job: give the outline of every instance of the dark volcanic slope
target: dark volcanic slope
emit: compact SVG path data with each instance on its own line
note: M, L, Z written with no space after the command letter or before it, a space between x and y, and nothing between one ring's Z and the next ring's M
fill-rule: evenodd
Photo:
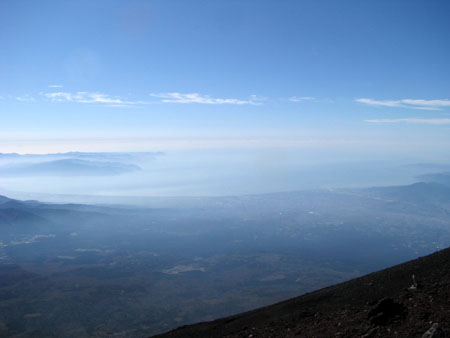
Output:
M434 323L436 332L426 337L450 337L450 248L427 256L346 282L273 305L245 313L208 322L182 327L170 332L155 337L175 338L182 337L330 337L421 337ZM416 283L412 280L414 274Z

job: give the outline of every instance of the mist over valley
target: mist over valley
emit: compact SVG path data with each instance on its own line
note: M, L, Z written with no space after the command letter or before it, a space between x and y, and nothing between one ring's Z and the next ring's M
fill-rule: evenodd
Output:
M2 276L0 310L3 335L44 336L48 331L61 337L82 336L108 336L119 333L125 337L141 337L163 332L181 325L213 319L253 309L346 280L445 248L450 244L450 186L430 181L401 185L377 187L318 189L257 194L210 196L89 196L90 190L81 195L35 194L54 202L48 203L32 200L17 200L3 196L0 201L0 272ZM139 162L144 167L154 165L166 155L150 156L150 161L135 160L140 154L129 154L120 159L121 166ZM117 154L97 154L89 157L89 161L108 161ZM118 180L129 173L119 175L108 173L98 177L105 180ZM28 194L20 189L22 183L19 179L15 194L23 196ZM40 173L27 179L38 182L43 178ZM81 174L67 171L68 177L77 178ZM15 183L9 178L2 177L0 182ZM63 180L61 190L70 191Z

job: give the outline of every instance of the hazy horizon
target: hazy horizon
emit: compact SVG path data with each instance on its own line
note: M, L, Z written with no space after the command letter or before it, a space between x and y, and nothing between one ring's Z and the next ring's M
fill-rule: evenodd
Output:
M445 171L450 169L450 163L441 162L435 163L408 158L384 159L354 158L354 154L323 151L309 151L293 148L252 149L189 150L152 153L115 152L67 153L10 156L6 154L0 154L0 193L23 199L30 192L35 199L52 200L60 196L62 201L80 200L75 198L71 199L69 195L107 197L232 196L319 189L356 188L379 186L406 185L417 181L419 175Z

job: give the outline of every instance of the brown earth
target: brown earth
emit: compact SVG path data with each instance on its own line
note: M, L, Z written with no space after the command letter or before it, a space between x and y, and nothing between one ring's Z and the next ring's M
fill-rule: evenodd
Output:
M231 338L238 337L258 338L281 337L424 337L432 338L450 337L450 248L439 252L355 279L294 298L269 306L244 313L208 322L185 326L155 337L163 338L200 337L204 338L225 337ZM429 333L423 334L430 329Z

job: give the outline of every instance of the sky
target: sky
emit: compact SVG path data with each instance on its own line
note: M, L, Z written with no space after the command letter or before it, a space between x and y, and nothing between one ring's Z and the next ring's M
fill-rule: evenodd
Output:
M308 1L224 0L96 1L17 1L0 1L0 152L38 153L72 151L163 151L172 149L266 147L293 147L371 153L407 154L418 159L426 155L433 160L448 160L450 141L450 2L446 0L400 1Z

